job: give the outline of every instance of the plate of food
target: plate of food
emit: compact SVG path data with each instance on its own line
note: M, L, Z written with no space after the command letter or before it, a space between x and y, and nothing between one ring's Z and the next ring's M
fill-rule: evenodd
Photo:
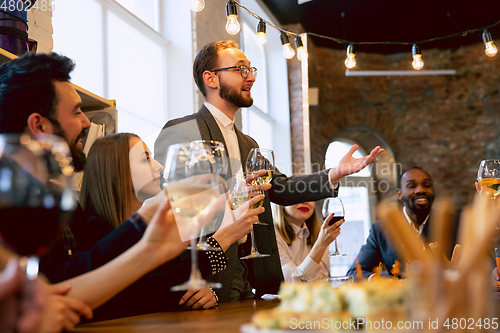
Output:
M391 279L379 279L367 282L346 284L334 289L328 281L321 281L306 283L283 283L280 289L281 302L279 306L273 309L261 310L255 312L250 323L241 326L241 333L282 333L295 332L299 329L305 329L311 332L321 332L330 331L343 332L359 330L382 332L386 330L397 332L397 323L407 321L409 302L408 284L405 280Z

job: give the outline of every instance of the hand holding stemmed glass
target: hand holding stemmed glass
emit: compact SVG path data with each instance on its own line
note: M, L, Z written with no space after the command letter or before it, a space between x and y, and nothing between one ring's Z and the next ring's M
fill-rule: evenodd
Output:
M257 196L263 194L262 187L259 185L254 185L253 183L258 176L253 173L240 173L233 176L230 192L231 209L235 210L239 208L247 202ZM247 259L268 257L270 254L262 254L258 251L255 240L253 227L250 232L251 238L251 254L240 258L241 259ZM254 204L251 208L255 209L263 206L263 201L261 200ZM259 224L262 225L268 225L257 220L253 225Z
M231 194L233 210L240 205L235 201L241 200L242 195L236 191L246 191L248 199L252 198L261 193L262 189L271 181L275 169L274 160L274 155L273 151L268 149L252 148L250 151L245 164L245 168L247 172L242 175L240 179L236 178L236 185L239 189L234 187ZM258 251L255 240L254 231L252 228L251 233L251 239L252 245L251 250L251 254L239 259L245 259L260 258L270 256L269 254L262 254ZM267 225L268 224L257 221L253 224ZM263 201L258 203L262 205ZM240 197L240 199L235 198Z
M26 275L29 280L34 280L38 275L39 262L38 257L44 253L55 239L61 235L63 229L69 221L76 206L71 185L71 178L74 168L71 164L71 157L66 142L57 137L49 135L38 135L34 137L27 134L0 134L0 210L2 216L0 220L0 241L23 257L20 261L26 265Z
M191 273L188 281L180 285L172 287L171 291L208 288L220 288L221 284L204 280L199 269L196 242L201 226L209 221L212 217L213 210L220 194L223 181L214 165L214 158L211 150L211 146L203 142L197 142L185 143L172 145L168 148L164 172L164 186L167 196L171 202L172 208L182 240L190 239L191 245Z
M331 198L325 198L323 205L322 214L325 220L327 220L329 216L333 215L328 222L330 225L340 220L344 219L344 207L341 199L337 197ZM337 241L338 236L335 239L335 252L328 256L344 256L347 255L339 252Z

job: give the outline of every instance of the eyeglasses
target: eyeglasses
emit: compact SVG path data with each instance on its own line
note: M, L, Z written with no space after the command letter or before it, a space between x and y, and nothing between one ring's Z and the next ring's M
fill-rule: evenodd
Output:
M245 65L241 65L237 66L234 66L222 68L211 70L211 72L215 72L225 70L234 69L238 69L242 78L247 78L250 72L251 72L254 77L258 76L257 75L257 68L253 67L249 67Z

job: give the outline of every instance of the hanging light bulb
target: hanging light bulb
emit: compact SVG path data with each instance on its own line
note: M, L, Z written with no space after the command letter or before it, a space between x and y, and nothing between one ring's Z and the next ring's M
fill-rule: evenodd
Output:
M482 35L483 41L485 45L485 54L489 57L493 57L497 54L498 50L493 41L491 34L485 29Z
M266 25L265 23L261 18L257 26L257 34L256 32L257 38L257 43L261 45L265 44L267 40L266 35Z
M412 54L413 58L412 67L416 70L421 70L424 66L424 62L422 59L422 57L419 46L416 44L414 44L412 48Z
M355 67L356 66L356 62L354 49L352 44L349 44L347 48L347 56L345 62L345 66L349 69L351 69Z
M205 6L205 0L190 0L190 9L194 12L200 12Z
M297 58L301 61L303 61L307 60L308 56L308 54L302 42L301 36L297 35L295 39L295 44L297 51Z
M226 5L226 14L227 18L226 29L227 32L232 35L236 35L240 30L240 25L237 19L238 15L237 11L237 7L234 1L230 0Z
M294 49L291 46L288 37L286 33L282 32L280 35L281 43L282 41L283 50L283 54L286 59L291 59L294 57L295 53Z

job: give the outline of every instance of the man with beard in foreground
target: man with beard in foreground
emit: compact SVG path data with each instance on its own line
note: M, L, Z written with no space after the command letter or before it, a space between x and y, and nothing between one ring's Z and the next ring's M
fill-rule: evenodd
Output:
M408 222L413 228L416 234L421 235L427 239L429 230L429 216L435 195L434 192L433 180L429 173L418 167L412 167L402 174L399 181L397 192L398 198L403 201L404 206L402 212ZM389 272L397 259L401 263L405 263L397 255L382 229L379 220L372 225L372 226L365 245L363 245L357 257L365 279L372 275L372 270L382 262ZM347 275L356 276L356 264L353 263L347 273ZM401 268L405 269L403 264Z
M229 175L238 173L252 148L258 148L257 142L249 136L242 133L234 125L235 114L242 107L250 107L253 103L251 89L256 79L257 69L251 65L249 60L234 41L227 40L209 43L202 48L195 58L193 69L194 80L205 98L205 103L197 113L169 121L164 127L155 143L155 159L163 163L169 146L176 143L189 142L202 139L219 141L224 144L230 160L230 170ZM300 177L287 177L276 170L271 181L272 188L268 183L264 189L266 194L263 205L265 212L259 216L259 220L268 226L254 226L254 234L259 252L271 255L264 258L241 260L239 258L250 253L250 241L244 237L237 242L227 244L227 239L217 239L223 249L227 248L228 266L226 270L208 277L223 284L222 289L216 291L220 302L241 300L258 297L264 294L276 294L283 278L269 201L286 206L308 201L315 201L337 195L338 180L345 176L358 172L374 160L384 150L377 146L369 155L361 158L353 158L352 154L357 150L356 144L342 159L337 167ZM252 289L256 290L255 296Z
M64 232L40 259L40 271L53 283L64 282L50 288L57 303L46 311L52 310L51 315L59 320L48 331L71 330L80 320L80 315L92 318L92 309L99 307L94 313L94 320L100 320L146 313L166 311L177 305L169 287L187 279L189 268L184 276L179 273L180 267L190 267L189 255L183 253L187 243L181 241L178 229L169 204L165 201L158 205L145 205L105 237L86 249L78 249L79 239L73 228L77 222L86 222L83 211L78 204L69 226L64 227ZM74 67L73 61L66 57L55 53L47 54L27 53L21 57L3 64L0 68L0 133L22 133L35 137L46 134L59 136L68 143L76 170L83 170L86 158L82 150L81 139L91 124L81 109L82 100L70 81L70 74ZM223 269L224 259L222 253L219 262L214 259L200 260L202 273L211 274L215 268ZM200 304L199 298L193 297L185 306L194 309L208 304L213 306L216 302ZM5 302L0 301L0 328L3 333L3 321L10 312L1 310ZM10 253L4 254L0 249L0 271L6 263L9 257L14 255ZM31 170L28 162L23 164L7 161L17 169ZM38 182L28 171L24 184ZM16 313L22 312L10 304L9 309ZM235 239L243 236L236 232ZM23 223L18 219L11 223ZM214 253L213 258L220 258ZM40 219L40 223L48 222Z

